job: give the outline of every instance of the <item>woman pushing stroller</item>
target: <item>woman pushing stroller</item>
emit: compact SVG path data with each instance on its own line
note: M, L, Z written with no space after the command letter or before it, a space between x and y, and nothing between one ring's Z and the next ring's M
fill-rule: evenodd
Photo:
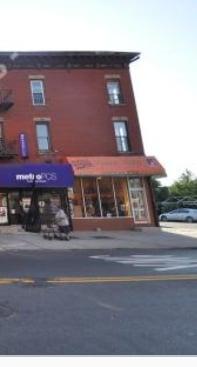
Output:
M56 223L58 227L59 233L57 233L57 237L61 239L64 239L69 240L70 238L70 234L69 236L70 231L69 220L67 215L64 210L60 207L59 206L56 214L55 217L55 223Z

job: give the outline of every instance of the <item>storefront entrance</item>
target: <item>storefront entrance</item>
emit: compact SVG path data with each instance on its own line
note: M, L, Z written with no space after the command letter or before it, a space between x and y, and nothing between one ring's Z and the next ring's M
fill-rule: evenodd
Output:
M56 208L60 205L66 210L69 217L70 217L67 192L68 188L73 186L74 177L72 167L68 164L48 164L44 163L36 164L31 163L27 164L5 164L0 167L0 225L11 224L22 224L26 213L35 206L39 208L41 223L44 209L46 202L50 200L51 204Z
M4 194L4 206L2 210L5 214L0 218L4 218L4 224L23 224L24 216L29 210L31 203L33 191L19 190L8 192L6 199L6 194ZM44 210L45 204L48 199L51 203L56 209L60 204L68 213L67 198L67 194L66 190L37 190L36 195L36 200L38 205L42 223L42 217ZM3 221L1 220L2 225Z

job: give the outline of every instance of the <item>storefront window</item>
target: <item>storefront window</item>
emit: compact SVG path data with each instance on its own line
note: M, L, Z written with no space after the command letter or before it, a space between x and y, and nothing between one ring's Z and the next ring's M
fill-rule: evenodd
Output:
M117 205L118 216L129 216L131 215L130 210L130 206L128 194L127 181L125 178L114 178L113 180L116 197L116 201Z
M7 224L8 222L8 216L7 203L7 199L6 194L2 193L0 193L0 224Z
M129 199L128 190L127 179L125 178L99 177L95 178L91 177L85 178L79 178L75 180L75 184L73 190L73 197L71 198L72 206L72 212L74 213L74 217L109 217L122 217L131 216L130 203Z
M73 189L74 194L73 205L73 211L74 217L84 217L83 199L82 198L81 181L81 179L77 178L75 181Z
M85 202L86 210L86 216L89 217L99 217L101 216L99 203L97 187L96 178L84 178L83 181L84 198Z
M29 211L30 206L31 202L32 192L30 191L13 191L8 193L9 212L10 214L10 223L13 224L23 224L24 215Z
M146 200L145 191L143 186L143 182L141 178L130 178L129 181L129 188L132 204L135 222L147 222L148 220L148 214Z
M107 217L112 217L117 215L116 213L116 209L115 204L114 195L112 183L112 178L104 177L102 177L99 181L98 179L100 195L102 210L102 216Z

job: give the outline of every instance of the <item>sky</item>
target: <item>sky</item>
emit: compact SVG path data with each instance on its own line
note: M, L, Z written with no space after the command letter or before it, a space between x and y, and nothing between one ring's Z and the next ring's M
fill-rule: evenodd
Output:
M0 36L0 51L68 50L78 50L123 51L140 52L140 59L131 64L130 68L138 113L146 155L154 155L165 168L168 176L161 180L162 185L171 185L188 168L197 177L197 160L195 146L197 147L197 53L197 0L57 0L53 1L47 0L0 0L1 31Z

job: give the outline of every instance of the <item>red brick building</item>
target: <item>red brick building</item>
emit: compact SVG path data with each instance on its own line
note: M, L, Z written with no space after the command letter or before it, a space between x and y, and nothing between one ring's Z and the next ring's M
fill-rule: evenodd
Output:
M34 187L38 192L38 200L41 212L48 197L56 203L61 200L62 204L67 206L72 218L74 229L128 229L136 225L153 225L157 224L149 177L166 175L164 169L155 158L145 156L129 70L129 64L139 58L139 53L107 52L0 52L0 219L0 223L20 223L20 217L17 213L18 203L22 203L24 209L29 206L32 190L32 174L38 175L34 181ZM71 181L65 177L65 184L53 181L51 174L65 173L70 163L75 175L74 183L71 188ZM39 167L43 173L47 167L47 179L40 184ZM14 179L7 182L5 177L13 170Z

